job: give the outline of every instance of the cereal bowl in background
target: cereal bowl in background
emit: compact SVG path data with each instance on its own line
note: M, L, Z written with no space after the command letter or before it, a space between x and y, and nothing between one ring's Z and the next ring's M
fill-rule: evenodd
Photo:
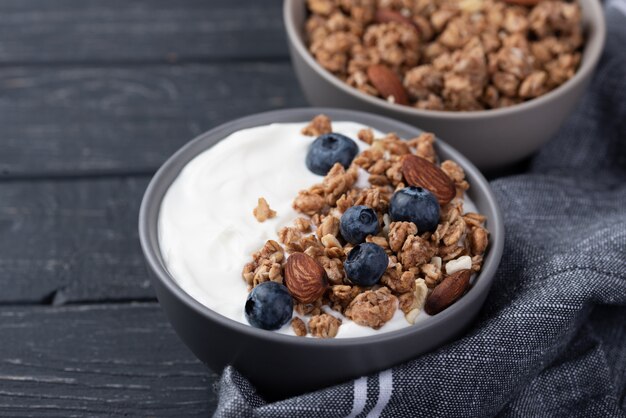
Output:
M582 10L582 19L585 42L580 65L573 77L555 89L539 97L505 108L474 111L449 111L427 110L390 103L377 97L368 95L350 86L322 67L311 54L307 47L304 28L307 15L306 0L284 0L284 19L292 62L300 83L309 102L315 106L328 106L361 110L394 118L432 132L455 147L481 169L486 170L501 168L529 156L554 135L580 98L590 81L603 49L606 29L601 4L596 0L578 0Z
M353 111L322 108L284 110L260 114L237 120L213 129L190 142L167 161L152 179L142 202L139 221L140 240L158 298L176 332L197 357L218 373L227 365L231 364L253 383L263 395L271 399L281 398L345 381L399 364L431 350L458 336L475 318L486 298L502 254L504 239L503 223L498 205L488 184L478 170L462 155L441 141L436 141L436 149L441 158L455 160L464 170L471 187L467 194L480 212L486 216L490 239L482 270L467 293L452 306L429 319L399 330L365 337L336 339L320 339L296 337L255 328L220 315L199 302L182 288L168 271L159 246L158 220L162 202L170 186L188 162L234 132L247 128L275 123L302 122L303 126L317 114L323 113L336 121L350 121L363 124L383 132L395 132L402 138L412 138L422 133L419 129L384 117Z

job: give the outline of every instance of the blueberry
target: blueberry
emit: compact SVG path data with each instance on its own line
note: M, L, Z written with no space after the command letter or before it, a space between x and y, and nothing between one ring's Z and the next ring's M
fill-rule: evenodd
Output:
M318 175L326 175L335 163L339 162L344 168L348 168L354 158L358 152L358 147L355 141L343 135L336 133L330 133L321 135L313 141L309 147L306 157L306 164L309 170Z
M293 299L285 286L277 282L269 281L257 285L249 294L245 304L245 317L252 326L263 329L270 330L275 330L280 328L292 318L293 308Z
M378 282L388 267L388 257L383 248L376 244L372 243L363 243L356 246L350 251L344 264L344 268L347 276L350 281L355 284L365 286L372 286Z
M376 213L372 208L362 205L351 207L345 211L340 220L340 230L341 234L345 240L353 244L363 243L368 235L376 235L379 231L380 227Z
M390 202L389 213L392 221L406 221L413 222L417 226L419 233L435 231L439 222L440 212L440 206L435 196L425 188L410 186L395 192Z

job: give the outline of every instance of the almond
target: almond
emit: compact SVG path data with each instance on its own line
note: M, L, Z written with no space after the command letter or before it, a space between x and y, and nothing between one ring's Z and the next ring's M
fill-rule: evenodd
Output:
M471 270L460 270L448 276L438 285L437 285L427 299L424 308L425 312L430 315L434 315L444 310L455 302L466 292L469 287L471 274Z
M385 8L381 8L376 10L374 20L377 23L384 23L393 22L405 24L413 28L419 35L419 27L409 18L394 10Z
M384 65L373 65L367 68L367 74L368 78L384 99L393 98L394 103L405 105L409 105L408 95L400 79L396 73Z
M307 254L297 252L290 255L287 260L284 273L285 285L296 300L301 303L312 303L321 297L327 288L327 278L325 270L321 264Z
M442 206L448 203L456 196L456 190L453 182L443 170L426 159L413 155L406 155L403 160L402 165L402 173L407 183L412 186L422 187L430 191L437 199Z

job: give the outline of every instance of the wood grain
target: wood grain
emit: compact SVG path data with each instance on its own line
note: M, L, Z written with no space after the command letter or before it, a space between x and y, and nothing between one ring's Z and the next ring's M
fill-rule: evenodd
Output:
M70 302L155 299L138 241L137 221L140 202L148 181L147 177L122 178L62 179L43 181L20 181L0 182L0 289L0 303L49 303L58 305Z
M0 4L0 64L94 63L131 62L144 64L148 62L163 62L268 59L284 59L287 54L281 15L281 0L250 1L246 0L106 0L2 0Z
M215 408L216 398L211 386L218 377L197 360L175 335L156 303L143 304L105 305L90 305L63 307L0 307L0 330L2 337L0 348L0 413L4 416L51 416L60 417L83 416L206 416Z
M200 65L94 68L4 68L0 76L0 178L92 175L130 173L151 173L178 148L199 134L219 124L241 116L273 109L306 105L290 66L284 63L256 63L250 64Z
M219 124L238 117L267 110L306 105L289 64L281 18L281 0L54 0L1 0L0 5L0 257L0 416L208 416L217 404L212 387L218 377L202 365L177 338L155 300L137 237L137 220L140 201L151 174L173 152L195 136Z

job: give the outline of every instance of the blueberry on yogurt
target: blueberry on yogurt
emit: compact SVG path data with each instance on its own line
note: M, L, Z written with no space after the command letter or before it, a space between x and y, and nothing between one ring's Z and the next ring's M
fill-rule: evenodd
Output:
M348 208L341 217L340 222L340 230L341 234L345 240L353 244L363 243L368 235L376 235L379 231L380 227L376 212L370 207L362 205L359 205Z
M320 136L313 141L308 149L305 162L308 169L314 173L320 175L326 175L335 163L339 163L347 169L359 151L358 146L355 141L343 135L336 133L328 133Z
M250 292L246 301L244 310L246 318L251 325L255 327L267 330L277 330L291 320L293 312L293 301L292 297L285 286L277 282L269 281L258 285Z
M344 264L344 269L348 278L352 283L363 286L372 286L378 282L388 267L388 257L383 248L376 244L372 243L363 243L357 245L350 251Z
M410 186L397 191L392 197L389 208L389 214L392 221L404 221L413 222L417 227L419 232L432 232L436 230L440 216L440 206L435 196L425 188Z

